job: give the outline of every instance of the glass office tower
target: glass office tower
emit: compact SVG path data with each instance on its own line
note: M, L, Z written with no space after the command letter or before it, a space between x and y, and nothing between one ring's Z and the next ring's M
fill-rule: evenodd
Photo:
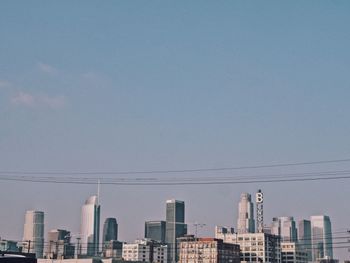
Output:
M332 235L331 222L329 216L322 215L318 216L311 216L311 224L312 246L312 255L313 261L320 259L333 259L333 246Z
M145 234L144 236L145 238L157 241L161 243L165 243L166 221L146 221L145 224Z
M44 238L44 212L38 211L27 211L25 215L24 233L23 237L23 241L25 241L24 245L24 249L25 251L29 251L31 253L35 253L37 258L43 258Z
M173 263L178 261L177 245L176 238L181 237L187 234L187 225L183 222L185 222L185 205L183 201L173 200L166 200L166 233L165 240L168 245L169 252L168 255L168 263Z

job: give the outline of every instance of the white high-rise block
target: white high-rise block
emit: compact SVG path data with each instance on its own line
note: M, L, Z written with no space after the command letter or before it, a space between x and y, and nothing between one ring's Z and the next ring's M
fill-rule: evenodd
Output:
M98 197L95 195L88 198L82 208L81 217L81 233L80 231L81 239L81 249L80 253L84 255L93 256L97 255L99 251L99 246L100 224L100 206L98 203Z

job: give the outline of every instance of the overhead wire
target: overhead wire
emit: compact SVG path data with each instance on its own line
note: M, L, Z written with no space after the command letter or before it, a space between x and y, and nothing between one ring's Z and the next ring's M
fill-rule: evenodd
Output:
M345 180L350 179L350 171L345 173L321 173L319 174L315 173L311 175L303 175L303 174L292 176L286 176L282 174L278 176L263 176L250 178L249 176L237 178L233 177L220 178L216 179L212 178L207 179L199 178L189 178L185 179L181 178L171 181L160 178L138 179L109 179L101 177L100 180L100 184L107 185L146 185L156 186L177 185L208 185L231 184L241 184L264 183L298 182L309 181L339 180ZM96 184L97 180L94 178L63 178L37 177L33 176L29 177L21 176L22 177L0 175L0 181L14 181L40 183L72 184L79 184L83 185Z
M201 168L188 169L160 170L154 170L116 171L54 171L0 171L0 174L28 174L26 175L36 174L64 175L78 174L83 175L106 174L104 175L111 174L119 175L128 174L154 174L161 173L159 174L172 173L176 173L199 172L216 171L239 170L253 169L270 168L282 167L295 166L302 166L323 164L340 163L346 163L350 162L350 158L343 158L345 159L322 160L317 161L299 162L294 162L271 164L254 165L246 166L239 166L223 167Z
M124 171L84 171L86 172L66 171L61 172L55 171L0 171L0 180L5 181L17 181L39 183L56 183L61 184L65 183L76 184L96 184L96 180L100 180L101 184L120 185L177 185L234 184L267 183L290 182L310 181L333 180L343 180L350 179L350 169L340 170L328 170L287 173L277 173L261 174L257 173L249 174L245 173L239 175L235 174L224 176L199 176L195 175L189 176L178 176L174 177L164 176L170 173L191 173L236 170L240 170L298 166L316 165L336 163L345 163L350 162L350 159L338 159L336 160L327 160L307 162L301 162L257 165L229 167L203 168L175 170ZM162 174L162 176L142 177L137 177L138 174ZM120 175L128 175L128 177L120 177ZM114 175L113 177L106 175Z

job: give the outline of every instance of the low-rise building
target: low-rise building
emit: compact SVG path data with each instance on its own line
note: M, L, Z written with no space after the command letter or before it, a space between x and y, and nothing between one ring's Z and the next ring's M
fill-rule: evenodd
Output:
M36 254L34 253L29 253L15 252L7 251L9 252L1 251L0 252L0 263L37 263Z
M280 238L281 237L265 233L245 233L239 234L234 232L233 228L219 227L217 226L215 230L215 238L220 239L227 243L238 244L240 247L240 255L241 261L250 262L264 262L281 263L281 245Z
M15 252L21 252L21 247L18 243L17 241L5 240L1 240L0 238L0 251Z
M122 256L124 260L129 261L139 261L150 262L150 246L148 245L137 243L134 243L130 244L123 244Z
M107 258L91 257L89 258L69 259L38 259L37 263L144 263L139 261L132 262L128 261L128 262L121 260L111 258ZM23 263L21 262L14 262L17 263ZM27 263L31 263L33 262L29 262Z
M307 263L308 261L308 255L306 251L300 246L295 242L282 242L281 245L281 255L282 263Z
M48 240L47 249L45 255L46 258L51 259L63 259L74 258L75 247L70 243L71 236L69 231L61 229L54 229L48 232Z
M138 261L158 263L167 263L168 250L168 246L152 240L146 239L136 240L135 243L123 244L122 256L123 260L130 261Z
M112 240L110 241L106 241L103 246L103 256L107 258L113 258L118 260L122 260L123 244L124 243L116 240Z
M152 247L152 255L153 255L152 259L151 259L153 263L165 263L167 262L168 250L168 246L163 244L158 243L154 243Z
M325 258L326 259L322 259L316 260L316 263L339 263L339 260L335 259Z
M179 246L179 263L240 263L240 252L239 245L234 244L224 243L223 240L212 238L193 238L192 240L190 239L180 241Z

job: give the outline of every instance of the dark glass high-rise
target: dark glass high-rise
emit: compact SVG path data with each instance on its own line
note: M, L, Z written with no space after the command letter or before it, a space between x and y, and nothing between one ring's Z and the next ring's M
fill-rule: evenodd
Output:
M168 253L168 263L173 263L178 261L178 257L177 248L176 238L181 237L187 234L187 226L185 223L185 204L183 201L175 200L166 200L166 233L165 240L168 245L169 252Z
M145 224L145 234L144 236L145 238L160 242L161 243L165 243L166 221L146 221Z
M103 228L103 244L105 245L106 242L113 240L118 240L118 226L116 218L106 218Z

